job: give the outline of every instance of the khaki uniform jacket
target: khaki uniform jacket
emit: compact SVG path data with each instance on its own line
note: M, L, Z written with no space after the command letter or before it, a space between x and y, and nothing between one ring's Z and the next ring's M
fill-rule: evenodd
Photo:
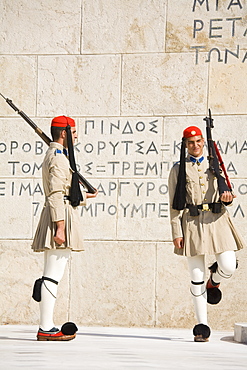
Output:
M33 242L32 247L34 251L38 252L54 248L69 248L78 251L83 250L83 241L82 228L80 224L79 214L77 207L72 207L67 199L66 201L63 197L69 195L72 177L72 171L69 165L69 161L63 153L63 146L56 142L52 142L47 151L42 166L42 177L45 196L45 202L36 231ZM66 242L60 246L54 242L54 237L56 229L56 222L61 220L65 220L65 224ZM80 205L85 205L86 193L83 191L83 201Z
M170 217L173 240L180 237L184 237L184 248L181 249L175 248L174 253L181 255L190 256L221 253L225 251L243 249L244 243L240 235L233 224L226 207L222 204L221 212L216 214L211 211L205 211L199 210L199 216L190 216L189 209L185 209L181 211L174 210L172 207L173 200L176 187L179 168L179 163L176 163L170 171L169 182ZM208 168L208 163L205 158L199 165L190 161L188 156L186 160L186 203L196 205L200 205L204 203L210 203L217 202L219 198L217 179Z

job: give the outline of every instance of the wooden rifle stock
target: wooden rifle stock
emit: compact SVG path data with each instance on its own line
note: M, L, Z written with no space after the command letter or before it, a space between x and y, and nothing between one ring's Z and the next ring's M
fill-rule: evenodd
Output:
M216 151L216 145L212 138L212 133L211 131L214 126L213 125L213 120L211 116L211 111L209 108L209 117L205 117L204 119L206 122L206 133L207 135L208 153L209 169L217 178L219 192L220 196L225 191L231 191L231 188L229 188L226 182L226 180L220 173L220 168L218 158Z
M24 112L18 109L10 99L6 98L0 93L0 94L11 107L13 109L27 122L42 139L45 143L49 146L52 140L29 118ZM93 194L97 191L96 190L79 172L78 174L79 178L79 182L84 186L85 186L88 192Z

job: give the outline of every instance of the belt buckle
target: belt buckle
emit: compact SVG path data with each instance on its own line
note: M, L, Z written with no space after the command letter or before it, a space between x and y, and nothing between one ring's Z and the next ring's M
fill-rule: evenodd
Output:
M202 211L209 211L209 205L205 203L206 204L202 204Z

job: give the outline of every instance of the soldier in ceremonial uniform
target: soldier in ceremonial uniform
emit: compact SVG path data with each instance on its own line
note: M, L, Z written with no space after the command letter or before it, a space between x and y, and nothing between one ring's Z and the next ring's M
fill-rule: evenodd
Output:
M71 251L83 251L83 240L82 227L80 223L78 210L76 206L72 206L70 200L70 195L72 176L73 171L71 169L70 162L67 157L67 151L69 143L73 151L73 145L77 136L75 122L72 118L64 116L60 116L53 119L51 125L51 129L52 141L46 153L42 166L42 173L43 185L45 196L45 202L37 229L35 235L32 246L33 251L38 252L44 252L44 266L43 277L37 280L34 287L34 299L40 302L40 322L37 337L38 340L48 340L53 341L70 340L74 338L77 329L74 323L67 323L62 326L61 330L55 327L53 320L53 314L56 298L58 284L63 276L65 267L69 259ZM79 190L81 202L79 200L80 205L85 205L86 198L97 196L97 191L93 195ZM70 135L70 141L67 139Z
M235 251L243 248L244 243L233 224L226 207L231 205L234 197L230 191L225 191L219 196L217 179L209 169L208 163L203 154L204 140L201 130L195 126L190 126L184 130L180 161L174 165L170 172L169 181L170 215L174 252L187 257L191 280L191 292L198 324L193 328L194 340L198 342L208 341L210 330L207 320L207 303L217 304L221 298L220 283L231 277L237 267ZM205 255L215 255L216 261L209 267L210 277L206 283ZM182 210L176 206L175 196L181 196L184 188L185 205ZM179 193L175 191L180 178L184 177L184 183ZM187 147L187 156L184 154Z

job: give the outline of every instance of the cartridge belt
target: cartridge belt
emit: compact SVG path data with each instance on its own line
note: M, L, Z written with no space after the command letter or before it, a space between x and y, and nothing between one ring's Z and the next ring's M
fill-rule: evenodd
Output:
M186 203L186 208L188 208L191 216L195 216L199 215L199 210L206 211L212 210L213 213L219 213L221 212L222 204L218 202L213 202L215 203L204 203L199 205L187 204Z

